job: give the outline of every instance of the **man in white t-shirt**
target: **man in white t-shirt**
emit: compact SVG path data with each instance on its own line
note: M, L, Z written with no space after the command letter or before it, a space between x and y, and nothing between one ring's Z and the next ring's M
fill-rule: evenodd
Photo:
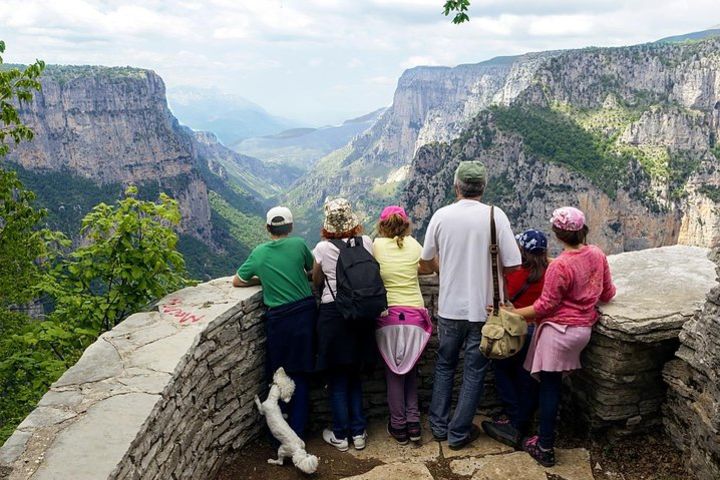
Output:
M486 183L486 172L483 164L477 161L460 162L455 174L454 185L458 199L454 204L439 209L431 219L426 233L421 263L439 270L440 283L438 313L438 330L439 342L429 421L434 437L439 440L447 440L450 448L454 450L463 448L478 437L480 431L472 422L482 395L485 375L489 361L480 352L481 328L487 317L486 306L492 304L493 294L490 249L490 206L481 202ZM494 213L501 265L512 270L521 264L521 255L506 214L495 206ZM454 414L450 417L454 377L460 352L464 347L464 368L462 384ZM500 283L501 296L504 289ZM502 272L498 273L502 282Z

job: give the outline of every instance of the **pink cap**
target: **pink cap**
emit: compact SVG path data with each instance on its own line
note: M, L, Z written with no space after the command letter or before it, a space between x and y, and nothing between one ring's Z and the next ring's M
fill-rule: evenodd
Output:
M405 211L402 207L393 205L394 206L388 206L384 208L380 216L380 220L383 221L387 220L391 216L395 214L399 215L403 220L408 220L408 217Z
M570 231L580 231L585 225L585 214L580 210L573 207L561 207L553 212L551 220L553 226L561 230Z

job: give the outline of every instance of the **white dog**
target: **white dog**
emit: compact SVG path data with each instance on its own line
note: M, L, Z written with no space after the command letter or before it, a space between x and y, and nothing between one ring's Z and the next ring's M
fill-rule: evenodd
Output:
M267 424L272 434L281 444L278 450L278 459L268 459L268 464L283 465L285 458L291 458L295 466L304 473L311 474L316 471L318 464L318 457L305 452L305 444L290 427L282 414L278 401L280 399L286 403L290 401L295 389L295 385L292 379L288 377L282 366L274 373L268 396L264 402L260 402L259 397L255 395L255 401L261 415L266 417Z

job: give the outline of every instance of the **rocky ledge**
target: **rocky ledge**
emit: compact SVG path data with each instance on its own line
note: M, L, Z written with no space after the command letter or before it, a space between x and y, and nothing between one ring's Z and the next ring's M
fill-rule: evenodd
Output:
M155 311L132 315L112 330L104 334L86 350L80 360L58 380L0 450L0 478L44 480L64 479L85 480L139 478L148 479L197 478L218 468L229 448L239 448L256 435L258 428L252 400L264 387L264 331L260 323L261 299L259 288L233 289L227 277L180 291L161 300Z
M720 287L716 286L707 296L707 301L703 309L684 325L680 337L681 345L677 353L677 358L668 363L663 371L664 378L668 385L667 401L663 408L665 428L675 444L685 451L689 470L695 472L697 480L717 480L720 476ZM718 263L718 273L720 276L720 251L715 251L712 258Z
M632 433L662 424L660 408L665 399L666 388L662 378L662 368L673 356L679 345L678 336L684 324L703 307L707 293L717 284L714 264L708 257L709 250L695 247L674 246L613 255L608 258L618 292L614 300L601 308L602 316L583 355L584 369L568 378L572 390L566 410L574 417L584 419L584 426L592 430L612 430L616 433Z

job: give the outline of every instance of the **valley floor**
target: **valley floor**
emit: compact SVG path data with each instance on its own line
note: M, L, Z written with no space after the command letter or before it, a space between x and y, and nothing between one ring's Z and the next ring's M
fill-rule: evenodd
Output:
M683 480L690 478L683 468L680 453L672 447L661 433L608 441L577 439L562 435L557 450L558 464L551 469L542 468L524 452L517 452L483 435L472 444L461 451L451 451L445 442L440 443L433 440L426 427L422 442L405 446L398 445L387 435L383 421L373 421L369 429L369 440L365 451L340 452L324 443L318 433L312 435L306 449L320 458L318 472L311 476L304 475L294 468L288 460L283 467L266 464L273 452L265 438L246 448L222 470L217 480L304 480L310 478L321 480L406 480Z

